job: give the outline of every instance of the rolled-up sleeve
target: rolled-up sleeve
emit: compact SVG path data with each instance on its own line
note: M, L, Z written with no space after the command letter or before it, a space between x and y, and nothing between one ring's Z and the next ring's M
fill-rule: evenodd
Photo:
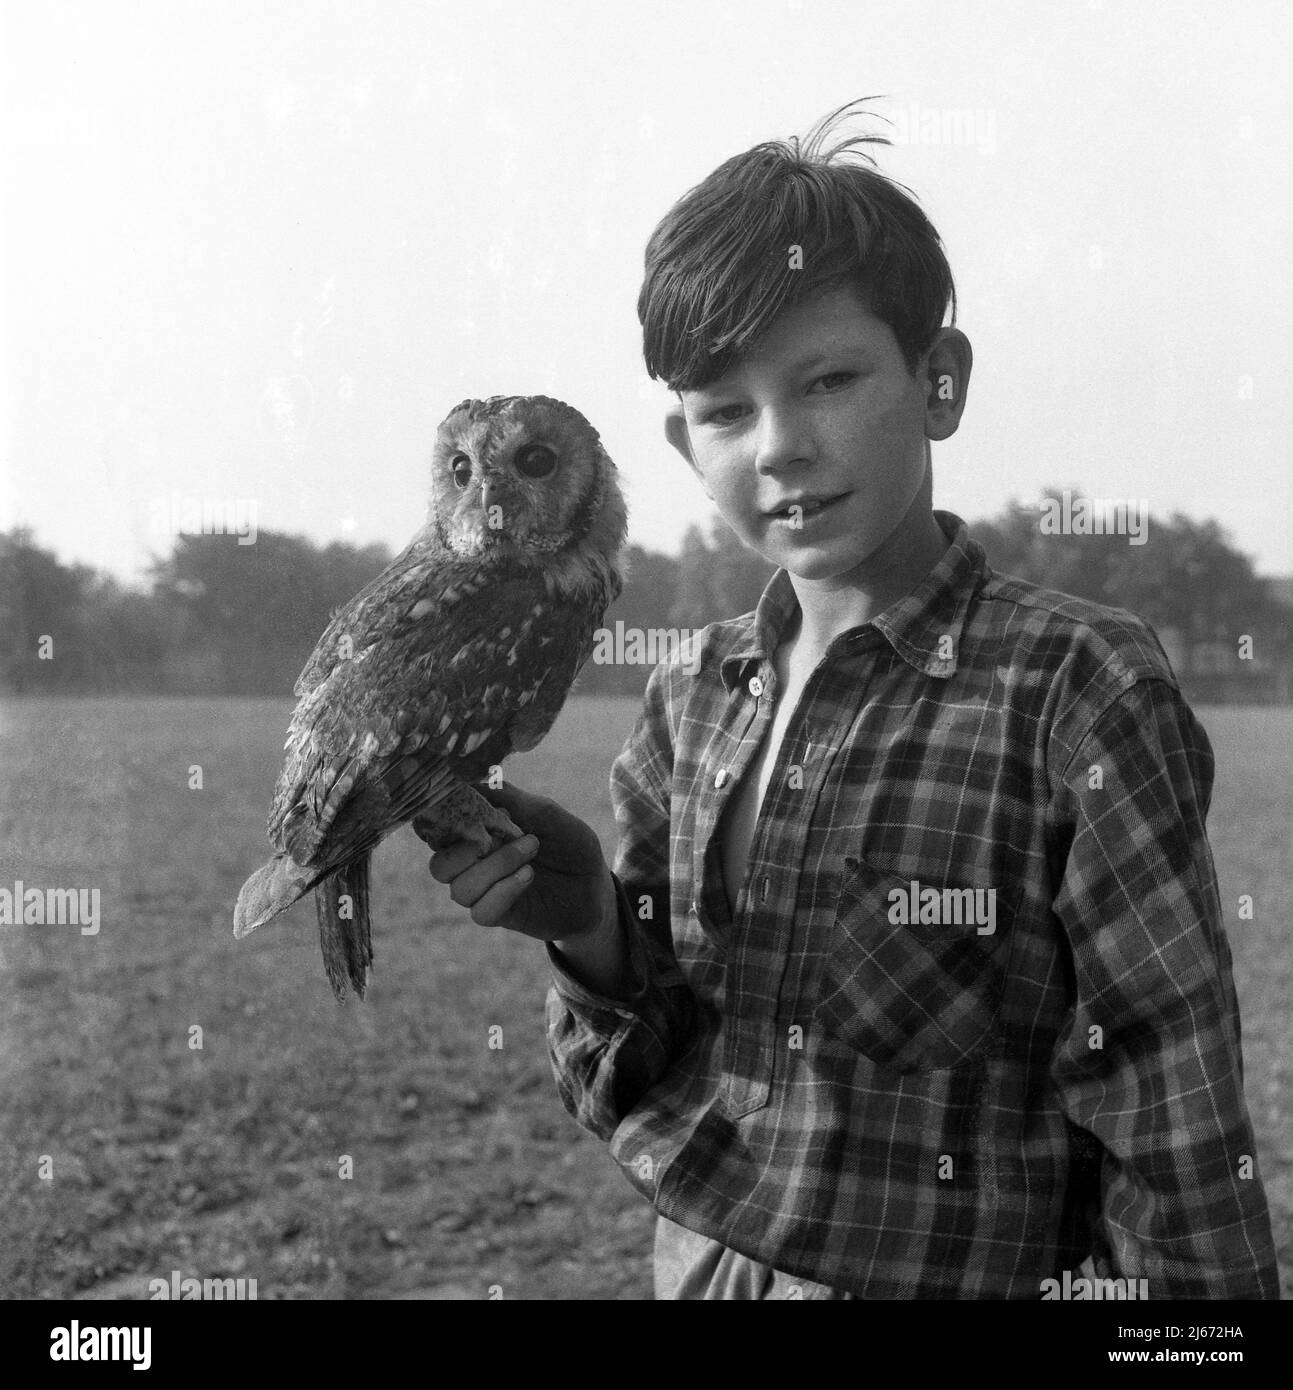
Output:
M640 718L611 770L611 791L620 841L615 866L619 930L624 936L638 990L627 998L614 999L596 994L575 979L554 947L547 947L554 981L547 997L547 1033L550 1057L562 1103L582 1127L608 1140L621 1120L662 1077L690 1039L695 1019L695 1000L674 956L670 926L669 859L672 737L667 706L669 667L663 664L652 673Z
M1214 868L1204 828L1214 768L1207 737L1173 686L1162 680L1140 680L1100 714L1068 763L1054 795L1052 830L1066 850L1053 910L1068 937L1074 972L1074 1009L1054 1051L1051 1075L1063 1113L1101 1146L1101 1222L1117 1277L1146 1279L1150 1298L1278 1298L1279 1293L1271 1229L1243 1090L1238 1011Z

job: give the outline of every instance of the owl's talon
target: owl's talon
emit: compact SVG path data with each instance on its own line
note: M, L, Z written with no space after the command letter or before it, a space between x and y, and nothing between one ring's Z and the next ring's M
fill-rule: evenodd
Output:
M472 845L476 852L476 859L481 859L493 851L494 847L493 838L488 830L482 825L478 824L465 830L462 838Z
M439 851L458 841L465 841L475 849L477 860L484 857L511 840L520 838L523 833L504 811L494 806L473 787L461 784L435 805L419 813L411 822L414 831L432 850Z

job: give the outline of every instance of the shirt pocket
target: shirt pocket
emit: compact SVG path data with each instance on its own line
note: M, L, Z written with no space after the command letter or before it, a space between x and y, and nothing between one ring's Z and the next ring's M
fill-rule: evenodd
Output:
M928 1071L969 1065L990 1051L999 1038L999 1021L1014 905L1009 892L994 890L992 899L973 897L973 888L896 873L849 858L828 940L814 1017L831 1035L862 1053L879 1066L898 1072ZM918 893L931 887L939 892L937 922L908 921L913 879ZM976 906L987 916L987 923L976 920Z

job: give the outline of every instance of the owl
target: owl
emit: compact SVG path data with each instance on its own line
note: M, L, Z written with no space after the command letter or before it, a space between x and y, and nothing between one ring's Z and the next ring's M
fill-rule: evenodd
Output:
M363 998L372 961L368 868L373 847L405 820L434 849L464 838L485 853L522 832L473 787L510 753L534 748L550 729L622 583L618 561L627 528L616 468L582 413L543 395L464 400L441 422L433 450L428 521L393 563L333 617L294 686L298 698L268 819L273 858L246 880L235 907L234 934L242 938L313 889L326 973L339 1002L348 985Z

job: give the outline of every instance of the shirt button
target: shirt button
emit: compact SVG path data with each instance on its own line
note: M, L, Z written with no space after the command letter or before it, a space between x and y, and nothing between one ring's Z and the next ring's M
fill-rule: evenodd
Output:
M714 785L716 789L721 789L725 784L728 777L728 773L726 769L719 769L714 778Z
M764 684L760 677L756 676L749 681L748 685L749 693L753 696L757 698L761 696L764 690Z

